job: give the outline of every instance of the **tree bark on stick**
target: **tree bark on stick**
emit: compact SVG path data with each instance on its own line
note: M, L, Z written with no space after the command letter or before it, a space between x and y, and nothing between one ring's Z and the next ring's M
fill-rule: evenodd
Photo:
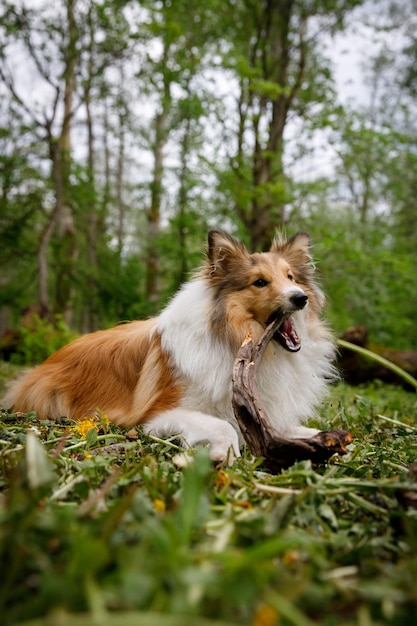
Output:
M324 462L336 453L344 455L347 451L347 446L352 440L352 436L349 432L341 430L323 431L313 437L304 439L299 438L295 439L283 436L272 426L259 400L256 381L256 374L264 353L269 343L282 321L280 318L269 325L256 345L254 345L251 334L248 334L238 352L233 369L233 404L234 412L243 436L251 451L256 457L264 457L264 465L273 472L279 472L297 461L309 459L316 463Z

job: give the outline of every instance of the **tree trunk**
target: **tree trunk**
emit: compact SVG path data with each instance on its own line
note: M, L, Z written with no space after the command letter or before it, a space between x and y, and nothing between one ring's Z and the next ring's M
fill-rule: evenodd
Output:
M50 121L46 125L51 165L52 180L55 196L55 205L43 230L40 237L40 241L37 253L39 280L38 278L38 297L40 308L50 312L49 279L49 265L48 252L52 236L61 218L64 200L61 154L58 143L52 135Z
M241 80L241 95L239 101L239 127L237 133L237 148L235 173L241 178L245 159L244 134L250 128L253 147L251 157L251 179L246 181L247 186L252 189L252 197L248 206L237 205L238 212L247 230L252 251L267 249L276 230L285 225L285 177L283 157L284 151L284 135L289 111L300 88L305 74L305 29L307 17L297 14L297 44L291 34L292 23L297 6L294 0L266 0L258 4L248 4L245 15L248 23L252 25L252 35L249 39L247 54L249 71Z
M187 176L188 174L188 157L191 122L189 116L185 121L185 125L181 145L181 165L179 181L180 187L178 197L178 235L180 263L177 280L178 288L186 279L188 268L186 242L186 219L188 192Z
M167 139L167 129L168 119L171 107L171 81L166 71L163 77L163 92L161 98L160 109L155 118L155 136L153 148L153 179L151 185L151 200L149 210L147 214L148 228L148 239L146 269L146 292L148 300L152 303L156 303L160 295L160 254L157 246L157 242L160 232L161 210L161 204L163 188L164 156L164 149ZM164 41L163 60L163 66L167 63L170 49L170 45Z
M76 47L78 39L78 29L75 18L75 0L67 0L67 18L69 39L67 48L65 52L66 62L64 74L63 117L60 135L56 145L59 156L54 163L57 170L57 176L61 182L55 190L59 209L57 213L58 246L57 252L56 295L56 307L58 312L62 313L66 323L71 326L73 318L73 303L75 291L75 264L78 257L78 250L73 211L70 194L71 142L71 128L73 112L73 101L75 86L75 71L78 59L78 52Z
M125 113L120 110L118 120L119 124L118 133L118 148L116 174L115 187L117 214L117 226L116 231L117 245L117 249L119 260L119 266L121 263L125 233L125 228L126 208L123 197L124 174L125 166Z
M160 291L160 256L156 245L160 230L162 187L164 160L163 150L165 145L166 137L166 126L169 107L163 103L161 112L156 116L155 123L155 140L153 152L154 163L153 178L151 185L151 201L150 208L147 215L148 225L148 241L146 271L146 290L147 296L150 302L155 302L158 300Z
M83 332L90 332L97 329L98 325L96 312L97 304L97 241L98 233L97 202L95 184L95 163L94 132L91 108L91 88L92 64L90 60L90 66L89 71L90 75L86 85L84 94L86 113L88 148L88 186L89 196L91 203L88 210L87 221L87 251L86 249L88 271L87 278L87 285L88 297L84 306L85 313L83 323ZM95 32L91 31L90 37L93 38Z

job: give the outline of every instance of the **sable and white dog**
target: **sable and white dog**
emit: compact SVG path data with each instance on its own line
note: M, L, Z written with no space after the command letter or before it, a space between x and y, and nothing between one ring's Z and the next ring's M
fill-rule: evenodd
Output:
M257 378L259 398L272 424L281 434L293 437L309 437L319 432L300 425L311 415L325 392L327 382L335 373L332 363L336 348L329 332L319 317L325 298L315 281L310 238L306 233L299 233L287 240L276 237L269 252L249 254L243 245L222 231L209 231L206 263L191 281L185 284L158 317L143 321L137 321L85 335L60 350L12 384L1 405L21 412L36 411L39 419L66 416L78 420L101 410L115 423L123 427L144 424L145 431L161 437L177 435L189 446L208 442L211 458L217 462L237 457L242 439L232 408L232 369L237 352L250 328L257 341L270 321L282 315L283 322L267 349L260 366Z

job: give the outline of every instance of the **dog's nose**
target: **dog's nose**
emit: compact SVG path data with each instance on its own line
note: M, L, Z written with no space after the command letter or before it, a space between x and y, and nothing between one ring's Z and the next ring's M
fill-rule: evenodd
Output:
M305 293L300 291L300 292L295 293L290 297L290 301L295 308L299 310L303 309L307 303L308 299L308 297Z

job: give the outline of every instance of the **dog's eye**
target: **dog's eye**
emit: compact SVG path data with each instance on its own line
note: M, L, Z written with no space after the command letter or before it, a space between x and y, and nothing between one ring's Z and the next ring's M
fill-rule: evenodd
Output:
M294 277L293 274L289 273L288 274L288 279L292 281L294 281Z
M260 278L253 282L253 286L260 288L265 287L268 283L269 282L264 279Z

